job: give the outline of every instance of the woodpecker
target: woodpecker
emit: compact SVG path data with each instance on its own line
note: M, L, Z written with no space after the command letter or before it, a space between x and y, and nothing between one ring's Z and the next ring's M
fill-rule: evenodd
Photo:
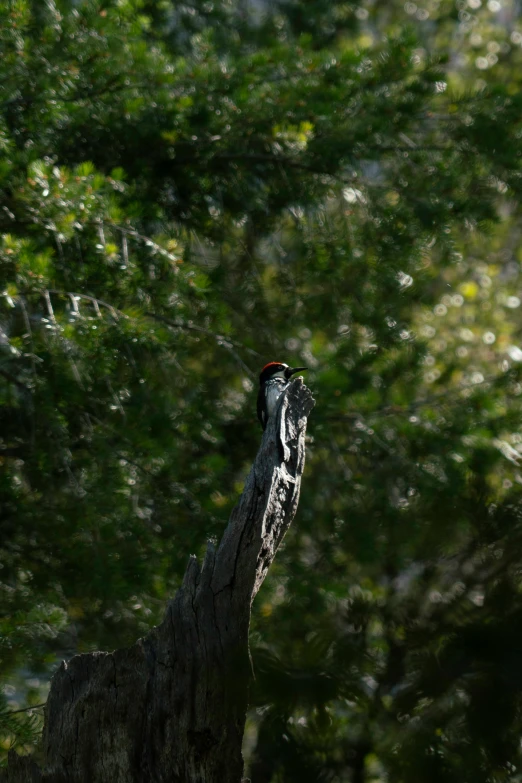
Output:
M278 362L271 362L262 369L260 376L260 386L257 401L257 414L263 430L266 429L268 418L274 414L281 393L285 390L289 383L292 375L300 371L308 369L307 367L301 367L291 368L286 364Z

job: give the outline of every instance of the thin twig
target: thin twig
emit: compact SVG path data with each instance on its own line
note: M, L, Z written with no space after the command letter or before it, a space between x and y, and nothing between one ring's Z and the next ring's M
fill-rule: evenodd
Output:
M47 703L41 703L43 704L34 705L19 709L10 711L7 714L12 715L20 713L29 711L35 709L40 709L45 707Z
M89 301L90 301L98 315L100 315L99 306L100 305L109 310L112 316L117 320L117 314L125 318L130 318L125 313L115 308L110 304L96 297L85 294L64 291L56 289L47 289L45 293L68 297L75 297Z
M201 327L172 320L164 316L148 311L144 313L146 316L163 323L172 328L179 328L204 334L211 337L216 340L217 344L230 351L248 374L252 376L253 372L243 361L235 349L237 347L243 349L257 357L261 355L254 350L247 347L239 343L235 343L223 336Z
M254 374L241 358L235 349L239 348L246 351L257 358L261 355L258 352L240 343L233 341L206 328L180 321L175 321L164 316L149 311L145 311L144 316L163 323L172 328L176 328L188 331L193 331L213 338L218 344L233 354L235 358L249 376ZM100 314L99 309L99 305L109 310L115 319L120 316L126 319L131 319L128 315L103 300L89 295L55 289L47 289L44 293L38 292L46 298L46 294L54 294L70 298L75 297L90 301L99 316Z

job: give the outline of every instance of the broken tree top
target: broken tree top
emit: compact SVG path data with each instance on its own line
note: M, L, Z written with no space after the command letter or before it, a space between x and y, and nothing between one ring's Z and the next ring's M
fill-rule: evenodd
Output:
M246 715L249 674L248 637L251 603L263 581L297 509L305 456L306 420L315 402L301 378L294 380L285 389L263 435L256 458L217 551L210 542L202 566L191 555L181 587L169 603L162 623L128 649L79 655L62 664L54 676L45 710L45 723L39 763L11 752L8 769L0 775L0 783L145 783L155 781L174 783L240 783L243 771L241 748Z

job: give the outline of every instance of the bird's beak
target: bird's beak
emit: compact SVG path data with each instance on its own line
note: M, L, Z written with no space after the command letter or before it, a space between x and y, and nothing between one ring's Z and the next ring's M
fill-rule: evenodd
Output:
M290 372L288 373L289 377L296 373L300 371L306 370L309 368L305 367L298 367L294 368L290 368Z

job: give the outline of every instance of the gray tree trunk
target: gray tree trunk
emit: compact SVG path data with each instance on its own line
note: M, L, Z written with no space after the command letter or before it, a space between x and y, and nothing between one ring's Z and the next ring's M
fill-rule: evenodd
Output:
M302 380L296 378L282 395L277 415L269 421L257 456L217 551L209 542L202 568L191 555L181 587L168 605L163 622L129 649L78 655L63 663L53 678L45 712L41 767L31 758L10 753L8 770L0 775L0 783L149 783L240 783L243 771L241 749L246 713L250 670L248 639L251 606L297 509L305 455L306 419L315 402Z

